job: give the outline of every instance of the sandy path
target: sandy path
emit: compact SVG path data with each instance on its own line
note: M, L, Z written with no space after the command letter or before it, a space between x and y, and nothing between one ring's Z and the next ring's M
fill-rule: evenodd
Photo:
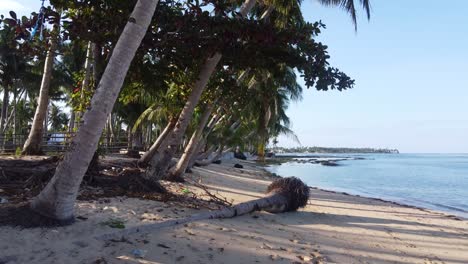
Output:
M99 223L112 217L124 219L126 226L130 226L186 216L200 211L163 203L127 198L115 198L93 202L78 202L77 215L87 217L71 226L52 229L36 229L22 230L0 227L0 263L273 263L311 263L315 262L332 263L468 263L468 222L454 220L440 213L401 206L386 202L313 189L308 207L298 212L274 215L260 212L231 219L203 221L130 236L123 241L104 242L91 239L96 235L116 231ZM241 202L260 197L271 179L250 163L242 163L245 169L234 169L231 161L223 164L194 169L194 173L189 176L193 180L200 181L212 190L235 202ZM131 252L140 248L145 254L144 258L138 258ZM192 191L199 192L196 188L189 186Z

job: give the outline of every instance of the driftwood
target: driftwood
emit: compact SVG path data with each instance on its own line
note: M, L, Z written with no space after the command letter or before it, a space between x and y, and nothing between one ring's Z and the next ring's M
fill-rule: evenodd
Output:
M222 209L193 215L185 218L170 220L162 222L133 227L115 233L100 235L95 239L104 240L113 239L141 232L145 232L153 230L206 219L230 218L261 210L273 213L278 213L292 211L296 211L297 209L306 205L309 197L309 187L305 185L302 181L294 177L278 179L268 186L266 197L242 203L230 207L226 207Z

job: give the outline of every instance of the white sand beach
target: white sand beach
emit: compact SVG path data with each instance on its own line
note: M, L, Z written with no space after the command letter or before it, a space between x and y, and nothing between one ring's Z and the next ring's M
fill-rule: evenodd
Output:
M230 219L200 221L132 235L114 241L102 241L94 239L97 235L120 231L100 223L113 218L122 219L127 227L162 221L187 216L201 211L197 209L181 207L177 202L161 202L123 197L117 197L95 201L78 201L76 208L77 222L67 227L23 229L8 227L0 227L0 263L221 263L468 263L468 221L456 219L441 213L403 206L393 203L316 189L312 189L309 204L297 212L278 214L259 212ZM232 168L235 161L224 161L219 165L213 164L207 167L195 168L192 174L187 174L188 179L207 185L211 192L237 203L259 198L272 180L264 170L251 162L241 162L243 169ZM195 193L203 194L202 190L188 183L177 185L181 190L185 188Z

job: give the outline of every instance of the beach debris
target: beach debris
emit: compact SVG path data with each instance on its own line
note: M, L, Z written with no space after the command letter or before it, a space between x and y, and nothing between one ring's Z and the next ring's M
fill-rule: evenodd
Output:
M160 243L158 243L157 246L159 247L166 248L170 248L170 247L164 244Z
M299 255L296 257L300 259L300 260L308 262L312 260L311 257Z
M123 242L129 244L134 244L125 237L123 236L118 239L111 239L108 241L116 243L121 243Z
M195 233L188 229L183 230L189 235L193 236L197 235Z
M109 263L107 261L104 257L101 257L97 259L92 263L95 264L105 264Z
M229 232L237 232L237 230L233 228L219 227L218 229L222 231Z
M101 222L100 224L104 226L108 226L112 228L124 229L125 227L125 221L121 219L117 218L110 218L109 220Z
M144 258L146 256L147 250L139 249L134 249L130 252L137 258Z
M234 168L244 168L243 165L236 163L235 165L234 163Z
M0 204L4 204L8 202L8 200L6 198L0 197Z
M184 259L186 257L184 256L180 256L176 258L176 261L180 261Z
M264 243L263 244L261 247L262 249L266 249L273 250L274 249L271 245Z

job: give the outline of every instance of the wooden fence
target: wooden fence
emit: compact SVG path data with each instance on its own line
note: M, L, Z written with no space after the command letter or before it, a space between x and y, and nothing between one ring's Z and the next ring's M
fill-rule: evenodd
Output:
M52 152L65 152L69 147L72 140L76 133L66 132L49 132L46 134L44 134L42 142L42 150L47 153ZM6 154L16 153L22 149L26 140L28 136L27 134L7 134L3 135L0 135L0 149L1 153ZM99 147L100 148L107 153L118 153L123 149L127 149L128 141L126 137L116 138L111 138L101 137Z

